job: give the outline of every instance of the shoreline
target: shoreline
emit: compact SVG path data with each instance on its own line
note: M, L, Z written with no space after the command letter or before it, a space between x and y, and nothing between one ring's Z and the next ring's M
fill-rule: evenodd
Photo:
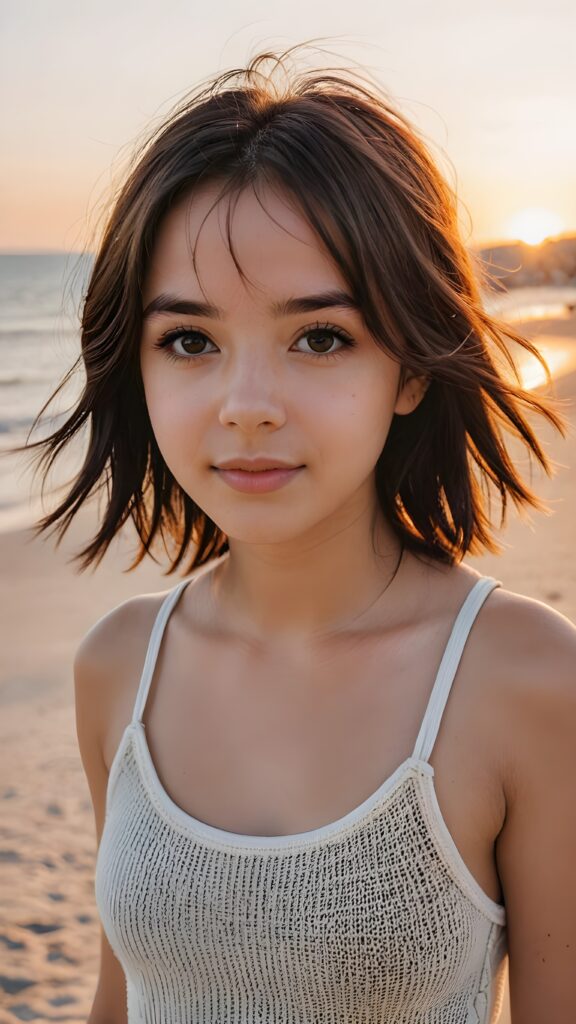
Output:
M176 574L166 575L167 561L162 565L147 557L135 570L127 571L139 545L135 530L130 522L113 541L98 567L82 572L72 557L88 544L96 529L98 509L95 499L80 511L57 548L55 531L36 538L32 526L20 523L0 532L0 558L4 571L0 579L0 598L8 640L0 657L0 706L28 689L47 687L67 673L72 646L99 617L124 600L139 593L168 590L182 577L183 567ZM506 587L550 604L576 622L576 572L566 554L574 545L573 523L576 501L576 319L529 322L520 330L544 349L563 353L562 370L554 379L550 394L560 400L560 410L569 422L566 440L542 417L528 412L528 419L553 467L554 475L549 478L534 460L528 465L524 446L509 433L505 440L511 457L518 463L522 477L551 510L551 515L528 509L523 521L510 503L504 527L494 533L504 549L501 555L466 556L465 560L482 573L499 576ZM29 645L30 622L34 622L35 642ZM542 573L543 553L548 552L546 573ZM163 558L160 546L155 557ZM539 544L533 543L536 530ZM493 513L496 527L500 519ZM569 325L573 335L565 334ZM41 665L38 650L43 650Z
M127 570L136 553L138 540L131 522L114 540L99 566L82 573L71 558L88 544L95 531L98 511L95 499L78 513L58 548L55 533L36 538L32 528L22 523L0 532L0 559L4 569L0 582L0 605L4 609L5 635L10 638L0 657L0 707L5 703L8 690L31 686L30 677L37 676L39 689L69 670L68 660L72 646L97 619L125 599L140 593L167 590L178 582L183 572L165 576L166 565L158 565L147 557L133 572ZM504 528L494 532L505 548L501 555L466 556L466 561L482 573L504 577L502 585L551 604L576 622L576 569L572 576L566 553L573 545L573 521L576 504L576 318L571 321L573 336L566 336L566 321L545 321L530 324L532 337L542 346L565 353L562 372L554 379L553 395L568 405L560 407L570 426L565 441L543 417L527 414L556 472L550 479L534 461L531 478L524 447L511 435L505 435L510 455L521 463L520 473L537 495L552 506L551 516L529 509L523 522L511 503ZM547 561L549 575L569 578L566 586L558 580L548 585L541 571L542 548L548 548L556 561ZM34 621L36 633L34 648L29 643L29 622ZM40 673L38 663L38 646L44 651ZM534 530L538 533L538 546L533 545ZM57 623L58 638L55 642L53 623ZM155 557L162 558L159 547Z
M562 383L563 378L576 371L576 312L570 317L550 317L525 321L520 320L509 323L511 327L535 343L544 356L550 367L554 383L571 394L576 394L570 384L567 390ZM7 534L23 534L31 531L36 521L45 514L39 495L29 496L19 502L0 509L0 537ZM520 350L518 354L518 360L524 372L526 365L530 366L527 375L528 379L525 385L528 389L537 391L544 382L544 376L538 361L525 350Z

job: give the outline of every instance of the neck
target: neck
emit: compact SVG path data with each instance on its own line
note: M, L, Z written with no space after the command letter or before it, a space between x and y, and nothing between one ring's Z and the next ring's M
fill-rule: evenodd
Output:
M225 629L239 634L246 640L260 647L293 649L294 644L313 646L322 644L353 628L368 628L378 620L385 621L404 610L413 586L405 579L407 554L402 555L400 542L394 533L380 520L372 536L371 516L367 514L321 538L298 539L298 543L258 545L229 539L230 552L212 576L211 595L216 619Z

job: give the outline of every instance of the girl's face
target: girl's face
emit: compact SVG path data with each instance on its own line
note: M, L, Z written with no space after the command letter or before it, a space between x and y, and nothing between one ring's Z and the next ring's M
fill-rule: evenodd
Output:
M148 269L143 296L145 315L141 345L141 370L151 424L163 459L182 488L231 540L253 544L277 544L307 537L311 542L345 528L376 506L373 469L384 446L393 414L411 413L424 391L421 380L410 378L397 398L400 366L376 345L360 315L341 294L350 291L307 222L287 199L268 189L262 194L263 209L251 189L241 194L232 219L232 244L248 280L240 278L226 242L225 221L228 200L222 200L199 227L216 194L214 186L207 186L171 209L161 224ZM263 457L300 467L277 489L248 492L236 489L218 467L224 460ZM198 236L196 276L192 262L192 250ZM185 306L203 303L212 308L195 311Z

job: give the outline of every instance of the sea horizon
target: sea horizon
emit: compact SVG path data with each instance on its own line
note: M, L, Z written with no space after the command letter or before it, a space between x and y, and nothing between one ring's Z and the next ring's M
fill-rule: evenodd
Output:
M80 354L79 333L79 312L93 257L91 253L73 250L44 252L0 252L0 532L27 527L50 508L42 508L37 490L33 488L31 455L11 455L7 449L23 444L37 414ZM489 312L511 321L566 315L567 304L576 302L576 287L534 286L484 295L484 303ZM29 440L37 440L65 418L83 386L83 372L75 374L56 402L49 408ZM50 487L57 486L77 472L84 454L83 446L80 442L63 455L50 481Z

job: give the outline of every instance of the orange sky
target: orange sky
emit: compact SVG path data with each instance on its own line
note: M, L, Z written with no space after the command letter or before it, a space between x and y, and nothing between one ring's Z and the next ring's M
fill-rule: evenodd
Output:
M520 237L516 215L534 206L549 212L550 234L576 230L576 132L573 127L576 102L573 44L576 33L576 6L555 0L543 5L515 0L485 0L481 8L452 0L390 4L361 0L354 5L354 33L350 32L350 4L292 0L288 14L270 13L269 0L249 0L241 5L225 0L196 18L197 8L181 0L112 2L84 5L62 0L55 7L40 0L3 0L0 51L0 84L4 100L0 117L0 250L82 249L88 243L112 177L133 142L199 80L225 68L241 65L259 49L284 47L321 36L334 64L359 62L379 79L428 139L433 152L458 196L463 237L470 244L506 237Z

